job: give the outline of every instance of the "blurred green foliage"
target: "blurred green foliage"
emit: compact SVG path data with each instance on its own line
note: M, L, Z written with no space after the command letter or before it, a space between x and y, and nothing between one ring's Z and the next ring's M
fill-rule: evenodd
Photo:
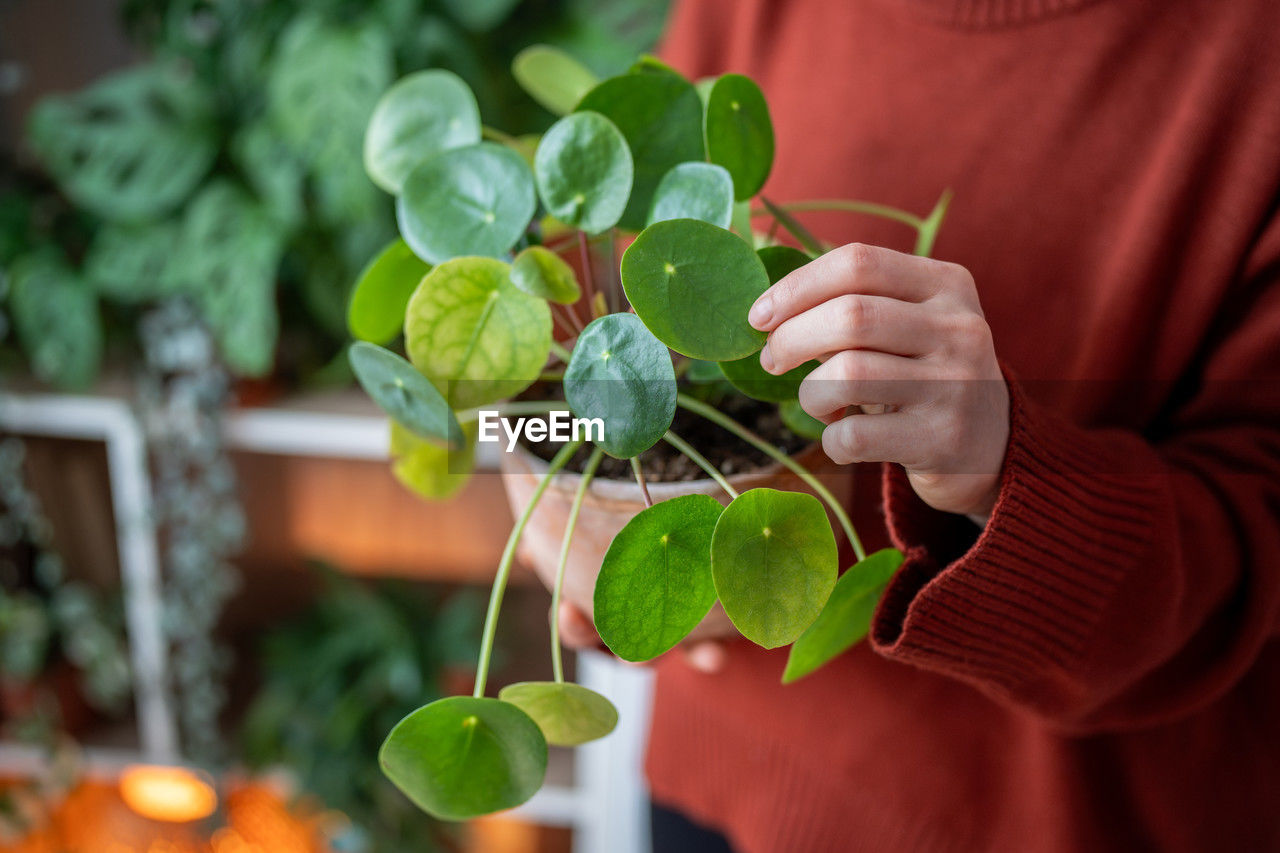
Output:
M61 387L84 387L96 373L103 341L121 336L83 326L118 319L127 326L142 304L181 294L198 306L231 370L242 376L276 373L283 379L342 372L322 369L341 353L348 288L366 259L395 235L390 203L358 168L364 129L378 96L397 76L426 67L449 67L475 90L484 121L517 132L540 132L553 118L519 90L508 71L513 55L537 41L562 46L602 75L617 71L656 40L666 14L665 0L129 0L121 7L125 30L148 60L103 78L81 92L44 98L31 113L27 141L62 196L0 176L0 265L31 274L33 251L44 281L58 281L48 297L77 307L70 315L53 305L12 304L24 287L10 287L6 314L17 328L17 340L38 377Z
M406 582L367 584L324 570L325 589L305 612L273 628L262 642L262 685L248 711L241 729L242 755L250 768L285 768L295 776L303 791L349 816L355 828L342 847L380 853L407 853L435 849L432 841L447 830L412 805L381 773L375 756L383 733L424 701L443 696L442 679L447 671L466 672L474 665L483 601L477 590L463 590L443 598Z

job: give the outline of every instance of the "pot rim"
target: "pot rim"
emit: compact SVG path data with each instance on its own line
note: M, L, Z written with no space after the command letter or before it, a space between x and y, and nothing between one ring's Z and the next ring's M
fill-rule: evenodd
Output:
M723 495L723 490L715 480L705 476L692 480L646 483L650 496L655 502L689 494ZM588 488L588 496L609 501L641 502L642 496L638 484L632 479L620 479L597 477ZM780 463L775 461L761 467L725 476L726 480L741 492L760 482L770 480L787 469ZM500 466L504 474L510 473L508 457L520 463L539 478L546 473L550 464L520 443L513 452L501 454ZM548 486L561 491L576 491L582 475L577 472L561 470ZM802 463L805 458L821 452L821 443L811 442L789 457Z

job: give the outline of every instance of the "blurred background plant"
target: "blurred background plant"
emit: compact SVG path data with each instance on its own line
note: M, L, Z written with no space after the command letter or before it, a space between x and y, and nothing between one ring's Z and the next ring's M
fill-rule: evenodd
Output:
M483 599L478 590L467 589L445 596L406 582L362 583L322 567L323 589L308 609L264 635L261 655L262 685L245 716L240 735L244 762L256 769L285 768L294 776L301 789L349 817L354 831L344 848L379 853L408 853L452 846L448 829L412 805L382 774L375 759L384 732L425 699L445 696L450 687L467 687L483 613Z
M28 116L26 142L35 166L53 182L21 172L8 162L0 179L0 264L9 270L7 302L19 343L36 377L60 387L80 388L94 381L106 342L128 342L141 305L183 294L198 308L232 374L275 377L284 382L346 380L344 311L350 284L367 258L395 235L390 202L358 169L364 129L377 97L396 77L415 69L444 66L459 73L475 89L484 121L518 133L543 130L553 118L520 91L507 70L516 51L536 41L563 46L601 74L621 70L634 54L651 46L661 29L667 3L638 0L127 0L121 7L123 27L144 61L102 78L79 92L41 98ZM126 332L103 328L103 314Z
M117 715L127 707L132 685L119 596L66 578L63 562L54 547L51 526L36 495L27 487L23 466L25 451L20 439L9 437L0 442L0 709L6 735L20 741L51 747L62 728L74 730L85 722L86 704L95 710Z

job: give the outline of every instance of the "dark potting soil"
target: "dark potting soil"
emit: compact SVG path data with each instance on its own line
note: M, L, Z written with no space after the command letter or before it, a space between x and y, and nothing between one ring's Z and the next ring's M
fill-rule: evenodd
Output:
M766 454L724 429L693 413L677 407L671 430L706 457L722 474L731 475L766 467L773 462ZM791 432L783 423L776 405L753 400L736 394L710 398L706 401L745 426L788 455L793 455L813 442ZM641 469L648 482L676 482L703 479L706 475L700 468L664 441L660 441L640 455ZM613 479L633 479L630 462L605 455L601 461L597 476ZM562 386L538 383L520 395L520 399L563 399ZM520 443L546 462L555 455L560 445L549 441L533 443L526 440L522 433ZM591 445L583 445L568 464L568 470L581 473L591 453Z

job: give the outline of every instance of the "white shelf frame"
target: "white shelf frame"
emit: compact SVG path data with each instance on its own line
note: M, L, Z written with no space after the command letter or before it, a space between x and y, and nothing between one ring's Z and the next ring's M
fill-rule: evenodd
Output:
M134 760L162 763L181 762L163 626L161 577L144 432L127 397L33 393L0 394L0 430L15 434L101 441L106 447L137 711L139 752L111 751L90 764L116 769ZM575 853L644 853L649 850L646 792L641 771L652 690L652 674L645 668L626 665L603 653L585 652L578 655L578 682L610 698L619 710L620 724L612 735L574 750L574 785L548 785L513 814L540 824L573 827ZM363 460L387 460L388 424L381 415L340 413L290 406L229 410L225 420L225 435L230 449L261 454ZM20 769L39 759L29 749L0 744L0 768ZM479 466L497 468L491 454L480 454Z

